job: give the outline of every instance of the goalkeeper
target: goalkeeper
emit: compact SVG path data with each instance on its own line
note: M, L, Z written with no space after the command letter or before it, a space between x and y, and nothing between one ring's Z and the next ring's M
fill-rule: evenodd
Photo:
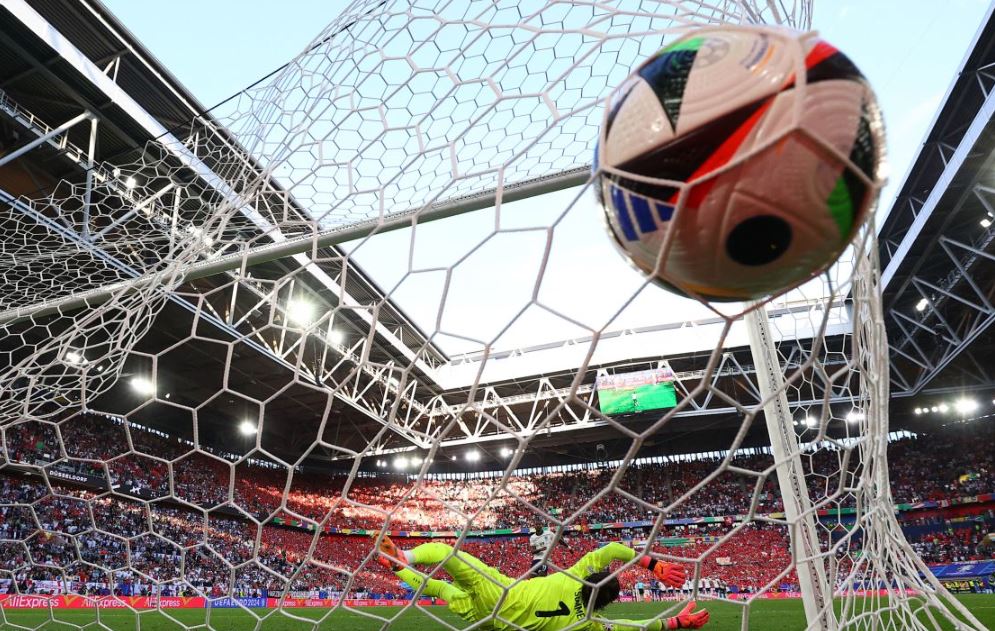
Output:
M644 629L651 631L701 628L708 620L708 610L694 611L695 603L691 601L677 616L664 620L615 620L605 624L589 619L588 607L595 588L581 581L598 585L593 601L591 616L618 598L620 589L618 581L604 570L614 561L630 562L638 554L633 549L618 543L611 543L584 556L569 569L548 576L516 581L472 556L443 543L426 543L403 552L385 535L380 545L380 562L416 590L424 586L424 595L445 599L452 611L468 622L489 621L488 625L480 628L501 631L524 628L530 631L558 631L567 628L578 631L632 631ZM679 565L657 561L645 555L638 562L666 584L679 587L684 581L685 572ZM427 577L410 566L435 565L440 563L454 579L452 583Z

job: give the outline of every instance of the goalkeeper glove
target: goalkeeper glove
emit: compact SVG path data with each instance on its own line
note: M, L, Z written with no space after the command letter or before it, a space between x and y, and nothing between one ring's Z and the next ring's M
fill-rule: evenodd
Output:
M667 619L666 626L667 630L686 629L698 629L705 625L709 619L709 614L706 609L702 609L696 612L692 610L696 607L696 602L691 600L678 615Z
M658 580L671 587L677 588L682 586L686 578L685 570L677 564L658 561L647 555L645 555L638 560L641 566L650 570Z

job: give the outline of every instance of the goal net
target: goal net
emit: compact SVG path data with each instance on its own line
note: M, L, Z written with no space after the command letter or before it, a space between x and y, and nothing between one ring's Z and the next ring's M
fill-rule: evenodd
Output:
M387 628L407 615L444 629L463 626L416 589L396 608L367 608L372 602L400 602L403 588L378 562L377 545L388 534L404 549L435 539L477 556L517 583L534 571L527 535L546 526L558 542L537 560L557 572L607 541L622 541L653 558L681 563L690 577L683 590L644 587L632 563L611 568L627 594L659 597L656 618L673 616L683 600L720 601L738 628L763 627L754 604L775 594L801 597L810 629L982 629L981 625L939 584L903 538L889 484L888 363L873 225L865 227L839 263L819 278L765 305L715 307L668 295L624 265L592 223L591 158L607 99L637 64L685 28L711 24L811 25L810 1L425 2L355 1L285 68L212 113L149 143L135 163L95 165L89 181L62 181L45 197L3 200L0 393L0 617L5 628L33 628L52 620L77 629L125 611L137 625L209 628L218 608L238 608L249 626L282 619L304 628ZM669 374L675 405L631 415L605 415L597 404L596 379L648 367ZM714 424L724 445L696 450L684 439L701 419ZM494 608L475 628L514 628ZM454 460L479 462L480 473L458 473ZM544 454L560 455L557 468L543 464ZM90 618L61 611L78 604Z

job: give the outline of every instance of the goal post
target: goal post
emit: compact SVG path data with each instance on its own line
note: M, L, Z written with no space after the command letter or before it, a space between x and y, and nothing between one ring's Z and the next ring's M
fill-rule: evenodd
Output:
M810 630L833 631L837 628L831 588L829 583L816 529L816 515L811 501L802 463L799 442L795 432L796 422L790 408L784 378L784 369L780 363L767 318L765 305L758 304L744 315L753 359L756 366L759 389L766 400L763 410L777 472L777 478L784 506L785 518L790 525L789 532L793 558L796 564L802 599Z

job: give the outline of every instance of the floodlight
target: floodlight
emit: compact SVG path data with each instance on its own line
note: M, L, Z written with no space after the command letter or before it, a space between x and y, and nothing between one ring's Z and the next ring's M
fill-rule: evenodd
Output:
M963 398L955 402L954 406L957 412L963 415L971 413L977 410L979 406L976 400Z
M134 377L130 380L130 384L133 390L139 394L144 395L153 395L155 392L155 385L150 379L143 377Z
M313 322L315 315L315 305L309 301L304 299L293 299L287 302L286 312L288 321L305 326Z

